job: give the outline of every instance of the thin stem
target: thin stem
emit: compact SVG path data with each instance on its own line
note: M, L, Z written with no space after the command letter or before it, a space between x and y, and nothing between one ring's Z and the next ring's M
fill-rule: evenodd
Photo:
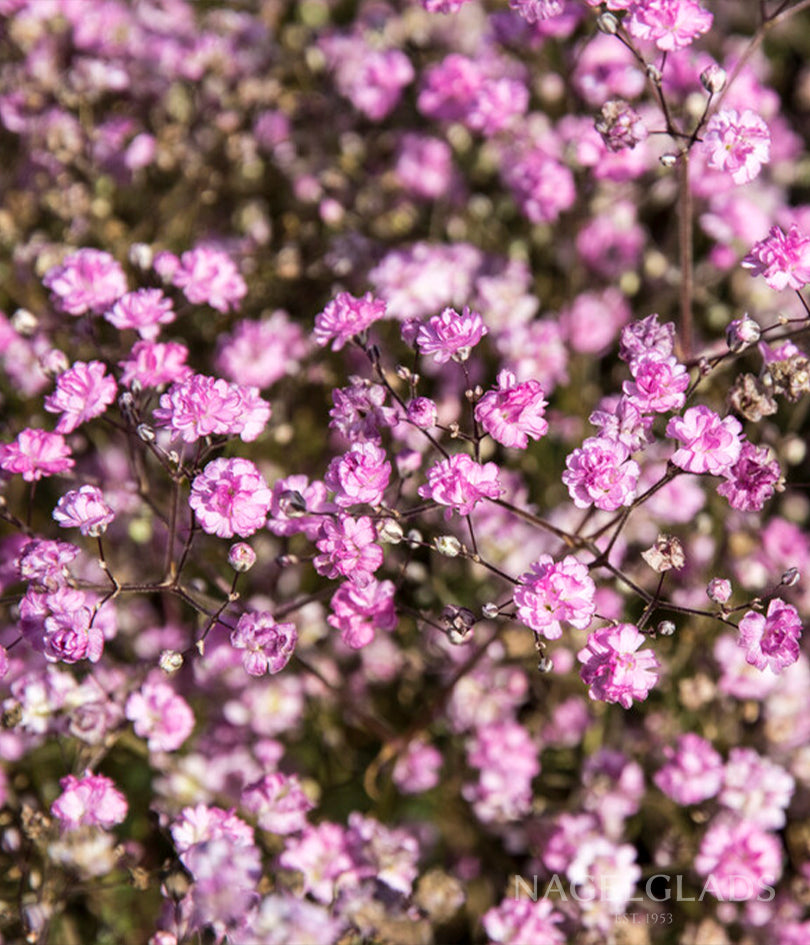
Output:
M503 499L489 499L495 504L511 512L517 516L553 534L562 540L570 548L576 548L587 547L588 543L586 539L581 539L555 526L543 519L526 510L520 508Z
M692 311L693 297L693 210L692 197L689 178L689 156L688 149L682 149L679 158L679 240L680 268L681 281L680 290L680 310L681 314L680 335L682 360L691 357L693 341L693 315Z

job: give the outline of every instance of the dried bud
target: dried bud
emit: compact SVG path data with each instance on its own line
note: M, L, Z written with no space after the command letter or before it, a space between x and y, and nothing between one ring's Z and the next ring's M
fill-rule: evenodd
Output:
M663 636L671 636L675 633L676 625L671 620L665 620L658 623L656 630L657 634Z
M146 443L152 442L156 439L156 434L153 428L145 423L140 423L136 429L136 433L141 440Z
M392 544L398 544L402 541L404 534L403 528L398 522L393 519L385 519L378 529L378 536L381 541Z
M728 346L731 352L738 353L760 340L761 334L760 326L751 318L746 313L742 319L731 321L726 330L726 338Z
M602 107L600 116L595 123L595 128L602 138L608 150L612 152L617 152L627 149L631 149L648 136L648 132L638 112L626 101L619 99L607 101Z
M783 394L790 402L794 403L798 401L802 395L810 392L810 360L802 354L798 353L785 359L771 362L769 366L774 391L779 394Z
M545 674L550 672L553 668L553 662L547 655L541 655L538 660L537 667L539 672Z
M613 14L607 11L600 14L597 19L597 28L603 33L610 35L614 35L618 32L619 26L619 19Z
M680 569L684 567L686 560L682 545L676 537L663 535L659 535L652 547L642 553L642 557L652 569L658 573L662 573L672 569Z
M477 619L474 613L469 609L448 604L441 613L441 621L446 628L447 634L451 642L457 645L465 642L469 635L471 630Z
M732 592L731 582L726 579L714 578L709 581L706 591L708 598L716 603L723 604L727 603L731 596Z
M458 556L462 550L462 544L455 536L448 535L437 536L434 540L434 547L439 553L447 557L453 558Z
M291 518L295 518L304 515L307 511L307 504L305 498L300 492L293 490L284 490L279 497L279 507L282 513Z
M729 393L728 398L729 406L738 414L753 422L758 422L764 417L776 413L778 409L777 403L764 384L752 374L744 374L737 377Z
M795 586L800 581L800 572L795 566L786 570L782 575L780 583L784 586L789 587Z
M243 573L248 571L254 566L256 559L256 554L252 547L245 542L237 542L230 547L228 555L228 561L230 565L236 572Z
M706 91L713 95L721 93L726 84L727 78L727 72L717 64L713 63L705 69L700 75L700 81Z
M166 649L161 652L159 658L159 668L168 675L175 673L182 667L184 660L183 654L176 650Z

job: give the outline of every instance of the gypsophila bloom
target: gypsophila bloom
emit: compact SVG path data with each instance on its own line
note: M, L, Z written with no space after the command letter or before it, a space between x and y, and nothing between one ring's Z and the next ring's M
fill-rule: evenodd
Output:
M620 340L619 356L625 361L630 363L643 356L665 359L671 357L674 351L675 333L675 325L670 322L659 326L657 314L652 314L644 319L632 322L623 328Z
M421 354L431 354L436 363L443 364L450 360L464 361L469 357L470 351L488 331L480 315L465 306L460 314L452 308L445 308L440 315L433 316L427 322L419 327L415 342Z
M625 708L630 708L634 701L644 701L657 680L658 660L652 651L637 652L646 639L634 625L625 623L602 628L590 634L586 646L577 655L578 660L584 664L580 672L582 679L589 687L589 694L591 699L620 704Z
M757 343L761 337L761 329L757 322L745 314L742 319L736 319L730 322L726 330L726 339L730 352L739 353L751 345Z
M770 161L770 133L766 124L761 117L749 109L739 113L733 109L724 109L713 115L706 126L702 145L708 152L708 166L727 173L737 185L746 184L758 176L763 165Z
M663 750L666 762L656 773L652 779L658 788L679 804L688 805L700 803L717 794L723 781L723 759L707 740L694 733L680 735L675 746L667 745Z
M58 378L55 391L45 399L45 409L50 412L62 414L56 426L56 433L70 433L83 423L102 414L115 399L117 387L114 379L106 374L106 367L101 361L76 362Z
M723 774L723 785L718 800L724 806L732 810L742 818L767 830L778 830L785 826L786 819L785 810L789 805L795 789L795 780L783 767L760 755L753 748L733 747Z
M258 824L262 829L278 835L287 835L304 830L307 826L307 813L315 807L314 802L305 794L297 777L279 772L275 772L264 776L258 780L245 786L241 793L242 806L257 817Z
M751 250L742 261L742 267L750 269L753 276L762 275L769 286L777 292L787 288L798 290L810 282L810 237L805 236L799 229L797 225L793 224L786 235L779 226L772 226L767 237L755 243Z
M37 587L41 587L47 590L53 590L66 584L68 574L67 565L79 555L80 549L67 542L33 539L23 546L16 561L19 577Z
M133 722L134 731L139 737L146 738L149 751L174 751L182 745L191 733L195 723L194 714L186 701L167 683L161 680L146 680L140 689L130 695L125 706L125 717Z
M66 829L74 829L81 826L95 826L107 828L122 822L126 818L128 807L126 799L109 778L86 771L83 777L78 778L70 774L59 781L62 791L50 807L52 813Z
M743 511L760 511L764 505L773 495L781 479L781 471L779 465L768 448L756 446L746 440L735 464L724 472L726 481L718 485L718 493L727 498L730 506L735 509Z
M347 847L346 832L342 826L324 820L319 825L306 827L300 837L289 840L279 858L280 865L285 869L298 870L303 876L303 891L323 903L331 903L334 897L336 881L353 868L354 861Z
M668 423L665 434L683 444L672 455L672 463L686 471L696 473L706 473L721 476L736 463L742 450L742 426L736 418L729 416L722 419L708 407L700 405L686 410L683 417L673 417Z
M518 384L515 373L503 369L498 375L498 386L496 390L486 392L475 407L475 418L495 440L505 446L526 449L529 438L536 440L548 433L548 424L544 417L544 412L547 405L541 385L532 379Z
M103 652L105 636L105 619L111 611L107 607L96 613L95 608L96 600L93 595L66 586L62 586L44 595L29 590L20 602L20 627L35 649L41 651L49 662L62 662L70 664L86 659L92 663L97 663ZM113 636L115 623L106 623L107 628Z
M546 945L565 945L567 940L564 932L557 927L563 920L563 916L554 910L550 899L540 897L536 900L515 897L504 899L498 906L490 908L483 916L481 920L489 941L501 945L526 945L531 942Z
M440 773L443 763L442 754L433 746L416 739L411 741L397 759L392 772L392 780L400 792L408 794L418 794L430 790L439 783Z
M499 471L497 465L491 462L481 465L464 453L452 455L448 460L442 460L429 469L427 475L428 483L419 487L418 492L421 497L449 507L462 515L468 515L480 500L486 498L497 499L504 491L499 480ZM449 509L445 517L451 517Z
M230 538L236 535L244 538L254 533L265 524L272 499L272 492L254 463L244 458L219 458L208 463L192 482L189 504L194 511L203 530L219 537Z
M171 278L173 284L181 289L188 300L194 304L206 304L223 313L239 308L241 301L247 293L247 286L232 260L223 252L207 247L200 246L183 253Z
M436 425L438 416L437 407L434 401L426 397L417 397L408 402L406 413L407 418L412 424L421 429L429 429Z
M83 535L97 537L104 533L107 527L115 519L115 513L106 502L100 489L91 485L83 485L77 490L71 490L60 498L53 512L53 518L62 527L78 527Z
M654 419L653 415L645 415L637 404L631 399L625 396L603 398L594 412L589 416L589 423L599 429L599 438L606 439L618 443L631 453L644 448L653 442L652 427Z
M372 442L356 443L350 451L333 458L324 476L324 484L335 493L335 503L342 508L364 503L379 505L390 480L391 464L387 461L385 451Z
M727 603L731 596L732 592L731 582L729 580L720 578L712 578L707 585L707 595L709 599L717 603L723 604Z
M762 671L767 667L778 674L798 660L800 651L799 640L802 634L801 620L795 607L778 598L773 598L770 603L766 615L752 611L747 612L740 622L738 645L746 650L746 661Z
M89 312L100 314L127 291L126 277L120 265L110 254L96 249L84 248L65 257L62 263L50 269L43 278L43 284L50 290L52 299L59 310L74 316L79 316Z
M244 573L251 569L256 561L256 553L250 545L244 542L236 542L229 548L228 557L228 563L234 570L240 573Z
M529 23L534 23L557 16L563 12L564 4L563 0L509 0L509 7L517 12Z
M253 676L260 676L267 672L272 675L282 670L289 662L298 639L297 630L293 623L276 623L272 615L266 612L243 613L229 636L231 644L235 649L243 650L242 663L247 673Z
M104 315L105 320L120 330L135 329L143 339L154 340L159 334L161 325L169 324L174 321L176 316L171 299L167 298L159 288L144 288L124 294Z
M566 622L579 629L587 628L595 612L595 585L589 574L586 566L570 555L557 563L549 555L543 554L533 563L529 571L521 575L514 593L514 599L520 619L528 626L548 639L558 639L562 634L561 622Z
M262 320L245 319L237 322L230 333L218 335L214 364L218 373L229 380L261 389L269 387L284 376L296 374L301 361L311 347L301 326L292 320L286 311L278 310Z
M679 410L684 406L690 378L685 366L677 362L674 357L662 358L647 355L643 355L631 362L631 371L635 380L623 382L623 393L643 412L662 413Z
M332 612L327 618L328 623L340 631L342 641L353 649L359 649L371 643L377 629L392 630L397 626L397 616L394 606L395 585L390 581L379 582L373 579L362 587L351 581L344 582L332 597L331 604Z
M782 870L782 849L778 838L751 822L723 817L711 825L704 836L693 865L698 874L708 877L703 889L721 900L738 901L752 899L768 893L765 887L774 884L780 877Z
M0 444L0 468L11 474L21 474L25 481L30 482L68 471L75 465L70 449L61 434L35 429L25 428L11 444Z
M315 318L313 337L318 346L325 346L331 341L333 351L339 350L356 335L362 334L371 324L386 316L386 302L376 298L370 293L358 298L346 292L341 292Z
M617 442L602 438L588 438L566 458L566 470L562 475L562 481L567 487L572 500L578 508L587 508L593 505L605 511L614 511L624 505L629 505L635 497L640 470L636 462L629 459L627 448Z
M270 404L259 396L257 388L243 386L205 375L194 374L176 383L160 397L160 406L152 413L157 425L169 428L175 438L179 437L186 443L196 442L199 438L211 435L237 435L245 442L253 442L264 429L272 413Z
M713 15L702 8L698 0L643 0L630 5L630 15L625 24L629 33L638 39L654 42L658 49L665 51L678 50L691 44L698 36L707 32L712 25Z
M121 378L122 386L131 387L136 384L143 388L160 388L167 384L185 380L193 371L186 363L189 352L185 345L176 342L158 343L144 340L138 342L132 347L129 358L118 363L123 371Z
M600 115L595 124L595 128L602 138L608 150L612 152L619 152L626 149L631 149L648 137L648 132L641 117L629 103L620 99L614 99L605 103L602 107Z
M370 583L373 573L382 565L384 558L383 550L376 542L377 535L373 521L367 516L361 516L356 519L343 514L334 519L327 518L321 526L316 547L322 553L314 558L314 568L321 574L331 579L341 576L348 578L362 587Z
M480 781L463 785L461 794L472 806L477 817L484 823L504 823L526 815L532 806L532 781L540 772L539 750L526 728L515 720L507 719L480 726L469 739L467 749L467 764L480 770Z

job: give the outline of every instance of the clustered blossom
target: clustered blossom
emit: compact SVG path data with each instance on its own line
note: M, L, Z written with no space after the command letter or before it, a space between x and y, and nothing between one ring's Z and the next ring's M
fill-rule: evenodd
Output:
M394 605L395 585L390 581L379 582L373 579L362 587L353 581L345 581L338 589L331 599L332 613L326 618L329 624L340 631L341 638L346 645L354 649L359 649L371 643L378 629L390 631L396 627L398 620Z
M682 417L672 417L667 426L665 435L678 441L681 445L672 456L672 463L688 472L721 476L738 461L742 448L742 426L736 418L729 416L722 419L708 407L700 405L687 409Z
M162 259L155 258L156 268L168 275L172 284L182 290L187 300L193 304L207 304L223 314L238 309L247 292L247 286L233 261L223 252L210 247L200 246L183 253L179 260L168 253L161 254Z
M778 674L797 661L799 657L799 640L802 634L801 620L795 607L778 598L773 598L770 603L766 615L752 611L747 612L739 623L739 646L746 650L746 661L762 671L767 667Z
M280 672L289 662L298 639L297 629L293 623L277 623L271 614L266 612L243 613L229 636L231 644L236 650L243 650L242 663L247 673L252 676L261 676L266 673L273 674Z
M689 374L684 366L671 357L663 358L648 355L644 355L632 361L630 365L634 380L624 382L623 387L624 394L643 412L664 413L681 409L685 403L685 393L689 385Z
M92 663L98 663L104 650L105 628L114 636L114 622L107 622L111 612L107 607L97 611L95 597L81 590L59 585L55 590L44 593L29 590L20 603L20 624L23 634L35 649L41 652L49 662L62 662L71 664L85 659Z
M548 639L558 639L562 634L561 622L566 622L579 629L585 629L591 621L595 612L595 585L589 574L586 566L570 555L556 563L549 555L541 555L528 572L522 574L514 593L514 599L520 619L528 626Z
M479 782L464 784L462 794L475 810L477 817L485 823L503 822L528 814L532 799L532 781L541 771L538 748L525 728L516 721L507 720L480 726L468 742L467 759L469 765L480 770L481 776Z
M346 292L340 292L315 318L315 324L312 337L319 346L325 346L331 341L333 350L338 351L355 336L363 333L373 323L385 317L387 306L384 300L376 298L370 293L358 298Z
M449 507L446 517L450 517L450 508L462 515L468 515L483 498L498 499L504 491L499 479L499 470L495 463L478 464L466 454L460 453L439 462L428 470L426 484L419 487L419 496Z
M117 387L114 379L107 374L105 365L98 361L86 362L76 362L66 371L59 376L54 393L45 399L45 409L50 412L62 414L56 426L56 433L70 433L83 423L102 414L115 399Z
M307 827L306 814L316 806L305 793L296 775L286 775L280 772L274 772L246 785L241 794L242 805L257 817L258 824L262 829L278 835L287 835L301 831Z
M364 503L379 505L390 480L391 464L387 461L385 451L372 442L355 443L352 449L331 461L324 477L324 484L335 493L335 503L342 508Z
M49 270L43 279L43 284L50 290L53 301L60 311L76 316L88 313L101 314L128 290L125 274L120 265L109 253L91 248L84 248L66 256L62 263Z
M24 544L15 563L21 578L35 587L53 591L67 583L67 566L80 554L80 549L68 542L34 539Z
M112 780L102 775L96 775L87 770L80 779L70 774L60 780L62 792L52 804L51 811L65 829L70 830L83 826L108 828L120 823L127 817L128 805L125 797L115 786Z
M774 884L782 873L782 857L781 844L777 837L750 821L722 817L712 823L704 836L694 863L695 870L701 875L708 877L705 889L718 899L736 901L754 899L761 895L765 886Z
M632 502L635 497L640 470L638 464L630 458L627 448L620 443L599 437L587 439L566 458L566 470L562 476L563 483L567 486L572 500L578 508L587 508L593 505L605 511L613 511Z
M261 398L257 388L230 383L221 378L194 374L176 382L160 397L160 406L154 410L153 416L157 424L169 428L174 438L180 438L187 443L192 443L203 437L214 435L237 435L245 442L252 442L262 433L271 415L271 405Z
M662 51L674 51L690 45L696 38L709 30L713 21L713 15L702 7L697 0L636 0L630 4L630 14L626 24L628 32L638 39L651 41Z
M145 288L127 293L117 300L113 306L104 313L104 319L120 330L135 329L143 339L156 340L161 326L172 323L176 316L171 299L167 298L159 288Z
M548 433L548 422L543 418L547 404L542 387L537 381L531 380L519 383L514 373L503 369L498 375L498 386L495 390L486 392L475 407L475 418L487 433L504 446L525 449L529 439L536 440Z
M146 738L149 751L173 751L179 748L187 739L194 727L195 717L189 705L169 684L158 679L148 679L138 690L130 695L125 705L125 717L133 722L134 731L139 737Z
M248 537L264 525L272 500L272 494L264 478L252 461L241 458L228 459L220 458L209 462L192 482L189 504L194 511L203 530L219 537L230 538L236 535Z
M620 704L625 708L630 708L634 701L644 701L657 680L658 660L652 651L637 652L646 640L635 625L625 623L602 628L590 634L586 646L576 655L582 664L581 677L588 687L591 699Z
M708 163L710 167L728 173L735 184L741 185L749 182L759 175L762 166L770 161L770 134L767 126L761 117L749 109L739 113L733 109L724 109L713 115L707 124L703 137L703 146L708 152Z
M78 527L83 535L94 537L101 535L115 518L115 513L106 502L101 489L90 485L83 485L77 490L71 490L59 499L53 513L54 520L62 527Z
M460 314L452 308L445 308L439 315L435 315L419 327L415 342L421 354L432 355L435 362L441 364L448 362L451 358L457 361L465 361L469 356L471 350L488 331L482 320L481 315L465 306Z
M718 493L727 498L731 508L743 511L759 511L773 495L781 480L781 471L778 463L766 447L757 447L747 441L743 443L739 457L733 466L724 472L725 481L718 486Z
M25 481L31 482L69 471L75 464L70 449L62 435L58 433L50 433L43 430L25 428L11 444L0 444L0 468L11 474L21 474Z
M735 746L731 750L723 775L723 785L718 798L720 803L746 820L765 829L778 830L785 826L786 818L785 812L790 803L795 787L795 780L782 766L760 755L753 749Z
M605 103L602 107L600 116L595 126L609 151L616 152L633 148L648 137L648 132L640 115L628 102L618 99L614 99Z
M123 386L130 388L136 385L142 388L161 388L168 384L185 380L193 371L186 363L189 353L186 346L177 342L160 343L144 340L136 343L131 349L129 358L119 363L122 370L121 382Z
M767 237L755 243L750 251L742 261L741 265L750 270L753 276L762 275L771 288L777 291L788 289L798 290L810 282L810 237L803 234L797 225L792 224L787 234L778 226L772 226Z
M717 794L723 781L723 760L707 740L694 733L687 733L679 737L675 746L666 745L663 750L666 762L656 773L653 780L658 788L679 804L688 805L700 803Z
M563 921L563 916L555 910L550 899L539 897L534 901L529 898L505 898L498 906L490 908L482 918L482 923L490 941L502 945L521 945L528 942L541 942L545 945L566 945L566 934L558 927Z
M377 535L373 520L366 515L355 518L345 515L324 519L315 547L322 553L316 556L313 563L319 573L331 579L346 577L362 588L370 583L374 572L382 565L384 557L382 549L376 542Z

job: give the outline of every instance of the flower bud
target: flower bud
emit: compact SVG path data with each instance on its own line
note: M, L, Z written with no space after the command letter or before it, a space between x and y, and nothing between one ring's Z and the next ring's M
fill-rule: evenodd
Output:
M11 320L11 325L18 334L25 337L30 337L37 331L39 324L37 317L27 309L19 308L13 314Z
M58 349L53 348L46 352L39 360L40 365L45 373L51 377L57 377L69 369L70 363L65 353Z
M500 610L497 604L491 602L483 605L482 610L483 616L489 619L494 619L500 614Z
M166 649L161 652L159 658L159 666L162 671L168 675L175 673L182 667L184 660L182 653L176 650Z
M545 674L550 672L553 668L553 662L548 656L544 655L538 659L537 667L539 672Z
M700 75L700 81L706 91L713 95L721 93L726 84L727 78L727 72L717 64L713 63L705 69Z
M780 583L784 586L789 587L795 586L800 581L800 572L795 566L786 570L782 575Z
M406 539L406 543L411 547L416 548L422 543L423 537L421 532L416 529L412 529L407 532Z
M727 326L726 333L727 344L731 352L737 353L758 342L761 336L760 326L751 318L746 313L742 319L734 320Z
M434 540L434 546L439 553L447 557L456 557L461 553L462 547L461 543L455 536L448 535L437 536Z
M381 541L392 544L398 544L403 540L404 534L402 526L395 519L385 519L378 529L378 536Z
M619 19L613 14L606 11L599 15L596 22L599 30L608 35L614 35L618 32L619 26Z
M663 636L671 636L675 633L676 625L671 620L666 620L659 622L656 628L657 634Z
M154 257L154 253L152 249L148 244L142 243L134 243L129 247L128 258L132 265L142 270L146 270L151 267Z
M660 162L664 167L669 168L674 167L677 162L678 158L677 154L671 153L666 153L659 158Z
M152 442L156 439L156 434L153 428L145 423L140 423L136 429L136 433L141 440L146 443Z
M279 507L282 513L291 518L299 517L303 515L307 512L307 504L305 498L300 492L293 490L284 490L279 497Z
M228 555L228 561L230 565L236 572L243 573L251 569L255 563L256 559L256 553L250 545L244 542L237 542L230 547Z
M726 579L714 578L709 581L706 591L708 598L716 603L723 604L727 603L731 596L732 592L731 583Z

